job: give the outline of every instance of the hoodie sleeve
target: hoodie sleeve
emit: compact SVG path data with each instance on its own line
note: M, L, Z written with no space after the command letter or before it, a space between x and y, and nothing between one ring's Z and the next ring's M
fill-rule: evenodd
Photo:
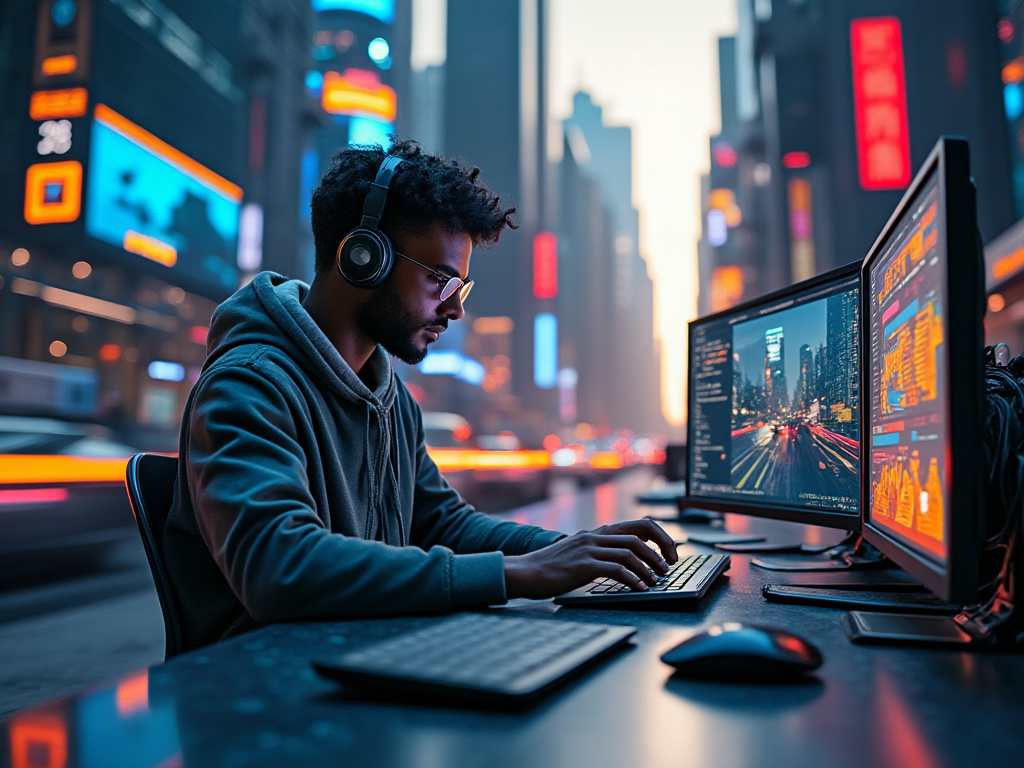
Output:
M309 423L308 402L293 382L265 375L257 357L245 363L208 371L197 386L189 418L190 440L184 445L189 493L201 536L229 586L252 617L261 623L307 619L336 619L361 616L441 612L506 600L499 552L457 556L447 547L396 547L330 531L318 512L307 474L308 434L301 434Z

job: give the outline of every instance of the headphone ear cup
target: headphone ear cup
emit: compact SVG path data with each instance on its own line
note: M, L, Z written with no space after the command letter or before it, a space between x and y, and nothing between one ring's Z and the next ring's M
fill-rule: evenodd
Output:
M388 238L382 231L365 228L358 228L351 231L340 243L336 255L336 260L338 271L346 281L357 287L372 288L383 282L390 272L394 261L393 248Z

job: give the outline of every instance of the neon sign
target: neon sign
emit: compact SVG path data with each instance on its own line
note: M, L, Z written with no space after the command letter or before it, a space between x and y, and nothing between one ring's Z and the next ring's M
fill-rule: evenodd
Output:
M324 72L321 103L324 110L330 114L355 115L364 115L378 118L387 122L394 122L397 110L397 100L395 90L380 82L374 73L348 68L343 75L333 71Z
M856 135L859 179L864 190L900 189L908 185L911 177L908 123L900 21L894 17L855 19L850 26Z
M558 292L557 253L557 241L554 234L547 232L542 232L535 235L533 247L533 288L534 296L539 299L552 299L556 297Z

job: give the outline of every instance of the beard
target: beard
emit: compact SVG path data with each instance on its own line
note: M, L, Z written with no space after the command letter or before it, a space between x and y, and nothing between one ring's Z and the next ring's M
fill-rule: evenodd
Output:
M430 318L425 321L417 320L412 313L404 306L391 281L387 280L378 288L375 297L358 308L355 319L362 332L377 342L391 355L409 365L416 365L424 359L428 351L426 342L420 348L415 340L419 332L428 325L448 325L444 318Z

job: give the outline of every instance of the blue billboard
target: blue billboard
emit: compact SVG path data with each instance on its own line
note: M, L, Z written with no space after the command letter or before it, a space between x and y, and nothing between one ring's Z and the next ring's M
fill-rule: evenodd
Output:
M93 124L87 175L85 228L88 235L170 268L178 278L188 277L229 293L239 284L236 257L242 190L102 104L97 106Z

